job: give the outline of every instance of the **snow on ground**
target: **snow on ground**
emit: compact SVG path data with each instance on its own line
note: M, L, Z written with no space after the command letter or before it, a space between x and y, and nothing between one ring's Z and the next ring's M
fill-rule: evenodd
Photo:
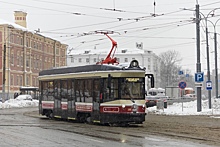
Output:
M157 109L157 106L147 108L148 112L159 114L170 115L220 115L220 99L215 99L217 98L213 99L212 100L212 109L209 109L209 104L208 100L202 100L202 110L201 112L197 112L197 100L196 100L189 102L179 103L175 103L171 105L168 105L167 109ZM0 102L0 109L14 108L31 107L37 107L39 103L39 101L34 99L32 100L24 100L10 99L4 102L5 103Z
M20 100L14 99L10 99L4 102L5 103L0 102L0 109L10 108L14 108L29 107L37 107L39 103L39 100L34 100L36 99L30 100Z
M207 100L202 100L202 103L201 112L197 112L197 100L191 101L192 102L176 103L171 104L173 105L169 105L168 104L167 109L157 109L157 106L152 107L148 108L147 107L148 112L157 113L155 114L173 115L220 115L220 99L213 98L211 101L211 105L212 107L213 108L209 109L209 101Z

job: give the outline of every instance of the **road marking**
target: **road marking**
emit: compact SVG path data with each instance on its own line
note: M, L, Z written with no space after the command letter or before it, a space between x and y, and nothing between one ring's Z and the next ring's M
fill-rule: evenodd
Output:
M96 142L103 143L105 142L101 141L89 138L85 138L85 139Z
M154 138L147 136L149 137L145 137L146 141L147 140L153 141L162 142L166 140L158 138Z

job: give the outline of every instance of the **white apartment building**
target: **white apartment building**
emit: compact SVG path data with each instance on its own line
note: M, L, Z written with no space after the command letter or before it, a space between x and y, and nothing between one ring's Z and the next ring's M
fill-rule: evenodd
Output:
M115 53L114 57L116 57L119 63L120 64L124 64L129 63L133 60L135 59L139 61L140 66L145 67L146 69L146 73L149 73L154 74L155 80L155 87L160 87L160 72L158 69L160 64L158 58L158 56L151 51L149 50L147 50L135 48L130 49L128 48L120 49L122 48L117 48ZM82 49L78 50L75 50L67 51L67 66L80 66L84 65L95 64L100 61L104 60L106 58L110 51L109 49Z

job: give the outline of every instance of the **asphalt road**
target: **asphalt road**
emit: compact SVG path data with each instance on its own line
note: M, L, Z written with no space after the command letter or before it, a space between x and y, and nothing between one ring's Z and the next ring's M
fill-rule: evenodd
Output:
M0 146L3 147L69 147L113 147L111 146L120 147L132 147L165 146L173 147L180 146L184 146L193 147L197 146L202 147L206 147L208 144L202 144L199 142L192 140L181 139L169 136L169 135L166 136L157 132L153 132L149 130L148 121L147 121L142 125L126 127L114 127L95 125L86 124L71 122L55 120L51 120L44 117L39 117L37 108L23 108L19 109L0 109L0 137L1 141Z

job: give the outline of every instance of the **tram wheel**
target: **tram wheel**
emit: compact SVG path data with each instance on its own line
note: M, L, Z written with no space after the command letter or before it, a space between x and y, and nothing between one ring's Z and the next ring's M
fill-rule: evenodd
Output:
M50 119L54 118L53 117L53 113L51 109L50 111L47 112L46 116Z

